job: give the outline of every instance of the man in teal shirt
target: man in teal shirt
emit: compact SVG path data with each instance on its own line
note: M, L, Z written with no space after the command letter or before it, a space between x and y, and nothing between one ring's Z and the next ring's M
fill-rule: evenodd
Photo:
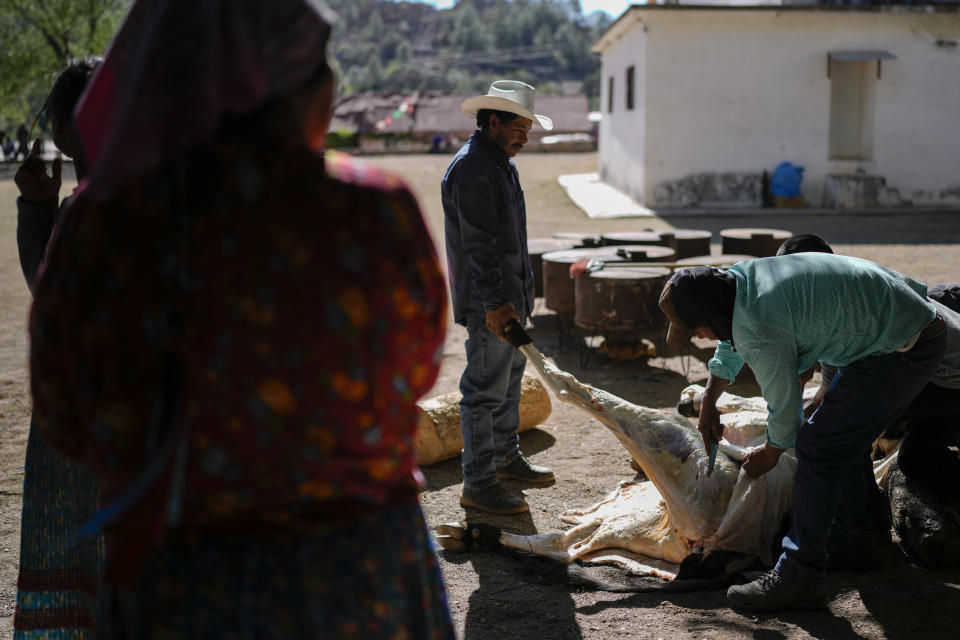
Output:
M940 362L946 348L942 320L926 297L926 285L866 260L829 254L808 253L745 261L724 272L707 266L679 270L666 285L659 304L670 320L667 342L680 347L693 336L729 341L736 354L752 368L769 408L767 443L752 450L744 460L744 470L755 476L770 471L786 448L796 447L798 461L794 505L794 522L775 568L752 583L730 587L728 597L736 607L756 611L819 607L827 604L823 584L826 569L828 536L838 508L851 509L864 501L865 484L861 465L863 453L919 393ZM816 414L804 422L800 376L818 361L838 367L837 376ZM720 430L708 435L719 440Z

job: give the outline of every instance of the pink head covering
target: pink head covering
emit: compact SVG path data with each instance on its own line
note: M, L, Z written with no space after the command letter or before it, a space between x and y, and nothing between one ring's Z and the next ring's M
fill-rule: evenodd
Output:
M326 64L326 48L334 16L321 0L136 0L76 109L75 120L89 167L85 196L102 201L122 183L212 138L222 114L253 112L269 98L286 95L301 87Z

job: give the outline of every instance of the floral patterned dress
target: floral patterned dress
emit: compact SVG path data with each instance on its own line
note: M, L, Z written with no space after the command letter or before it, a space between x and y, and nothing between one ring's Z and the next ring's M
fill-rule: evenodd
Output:
M366 168L339 154L318 155L305 148L268 149L254 143L222 142L206 146L132 183L100 205L86 201L82 194L53 239L47 265L37 284L31 324L31 372L38 426L51 441L95 471L103 489L108 581L119 586L114 617L132 637L288 638L292 637L453 638L440 572L416 495L422 477L414 464L415 401L432 386L438 371L446 311L445 285L434 248L413 195L397 177Z

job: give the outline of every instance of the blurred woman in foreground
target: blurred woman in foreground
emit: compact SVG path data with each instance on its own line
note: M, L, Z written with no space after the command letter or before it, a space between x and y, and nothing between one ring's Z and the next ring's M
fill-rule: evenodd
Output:
M107 580L116 587L110 617L114 630L125 637L254 638L330 637L453 638L442 581L417 497L420 475L414 464L415 401L431 387L437 374L445 317L444 280L416 202L400 179L355 165L344 157L320 154L331 112L333 77L324 57L331 24L324 6L311 0L160 1L137 0L76 114L89 162L89 177L59 230L36 288L31 325L31 373L38 425L59 446L94 470L105 492L98 522L107 535Z

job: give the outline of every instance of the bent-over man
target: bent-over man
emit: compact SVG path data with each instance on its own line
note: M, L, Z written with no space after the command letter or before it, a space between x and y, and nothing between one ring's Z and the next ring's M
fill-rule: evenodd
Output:
M667 342L680 348L694 334L702 338L725 340L753 370L769 409L767 443L750 451L742 465L750 475L762 475L774 466L785 449L796 446L797 460L793 526L783 542L783 550L774 569L750 583L729 588L727 597L735 606L752 612L825 607L824 579L828 557L827 544L838 508L858 516L849 518L847 535L852 545L869 525L861 458L870 445L913 401L941 362L945 348L944 322L927 296L927 287L903 275L863 259L819 253L800 254L743 261L725 272L707 266L679 270L665 286L659 304L670 320ZM819 361L839 368L817 411L804 422L800 375Z

